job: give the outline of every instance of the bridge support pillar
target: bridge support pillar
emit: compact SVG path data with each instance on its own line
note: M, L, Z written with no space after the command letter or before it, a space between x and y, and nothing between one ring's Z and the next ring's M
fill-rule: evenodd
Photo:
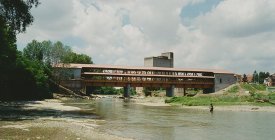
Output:
M94 92L94 88L96 87L90 86L86 86L85 89L85 94L88 95L92 94Z
M183 96L184 96L188 95L186 93L186 88L183 88Z
M125 88L124 86L124 95L122 96L126 97L130 97L130 88L131 90L130 84L127 84Z
M215 89L213 88L206 88L208 89L203 89L203 93L206 94L215 92Z
M172 85L166 89L166 96L169 97L173 97L174 95L174 91L175 87L176 86Z

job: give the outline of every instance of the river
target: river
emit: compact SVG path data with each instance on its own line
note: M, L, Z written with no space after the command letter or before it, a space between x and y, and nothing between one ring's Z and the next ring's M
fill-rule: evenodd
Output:
M269 112L260 112L216 111L212 114L205 110L184 109L179 107L170 106L166 107L154 107L135 104L131 102L125 102L122 100L109 98L105 98L94 102L82 102L82 100L75 100L67 103L68 105L77 106L83 109L92 109L94 113L98 115L100 119L107 120L97 128L102 132L124 137L143 140L171 140L193 139L196 140L230 140L234 139L245 140L273 140L275 136L274 130L275 126L275 113Z
M275 136L274 130L275 126L275 112L227 111L218 111L214 109L214 113L211 113L207 110L186 108L174 106L161 106L163 107L141 105L137 104L132 101L125 101L121 99L107 98L103 98L98 100L93 100L73 99L65 101L65 106L57 101L27 102L0 103L0 139L73 139L105 139L120 140L123 138L129 138L141 140L181 140L185 139L189 140L230 140L234 139L243 140L273 140ZM52 108L45 109L45 105Z

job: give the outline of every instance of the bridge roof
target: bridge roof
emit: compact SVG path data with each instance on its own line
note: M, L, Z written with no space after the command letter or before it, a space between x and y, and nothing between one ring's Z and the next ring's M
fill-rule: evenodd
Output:
M106 69L121 70L119 69L132 70L151 70L168 71L186 72L212 72L218 74L235 74L231 72L226 70L214 69L206 69L188 68L175 68L157 67L153 67L135 66L126 66L110 65L106 65L88 64L77 64L71 63L69 64L59 64L54 67L58 67L73 68L80 68L78 69L85 68L93 68Z

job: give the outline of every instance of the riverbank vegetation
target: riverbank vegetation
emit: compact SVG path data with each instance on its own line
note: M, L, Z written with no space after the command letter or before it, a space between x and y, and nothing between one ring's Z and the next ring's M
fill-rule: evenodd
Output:
M176 105L197 106L206 106L210 104L211 103L215 105L271 105L275 103L275 93L270 93L266 91L265 90L265 85L253 84L241 83L243 84L237 84L226 90L221 93L205 94L197 94L196 96L190 97L185 96L181 97L173 97L165 100L166 103L168 103Z
M2 0L4 1L0 1L0 47L0 67L1 65L0 74L0 99L2 100L30 98L31 99L37 91L41 89L40 84L42 83L35 81L41 78L41 82L45 78L43 74L41 75L41 70L40 66L36 63L32 63L23 57L21 52L18 51L16 45L16 34L26 31L26 27L32 23L33 19L32 15L30 13L30 9L37 6L39 4L38 0L31 0L21 1L17 0L11 1L6 1Z
M16 35L19 33L25 32L27 27L33 22L33 18L30 13L30 9L39 5L39 0L27 0L23 1L15 0L12 1L4 0L0 2L0 65L1 66L0 73L0 100L27 100L38 99L51 98L51 89L49 85L49 81L52 77L52 73L53 71L52 66L58 63L93 63L90 57L86 55L73 52L69 46L63 45L60 41L56 42L46 41L39 42L35 40L30 43L26 46L22 52L17 50L16 41Z

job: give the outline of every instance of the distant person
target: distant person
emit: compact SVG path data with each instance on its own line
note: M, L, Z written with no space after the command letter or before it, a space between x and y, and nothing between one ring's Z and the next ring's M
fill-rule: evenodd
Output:
M214 108L212 102L209 107L211 113L213 113Z

